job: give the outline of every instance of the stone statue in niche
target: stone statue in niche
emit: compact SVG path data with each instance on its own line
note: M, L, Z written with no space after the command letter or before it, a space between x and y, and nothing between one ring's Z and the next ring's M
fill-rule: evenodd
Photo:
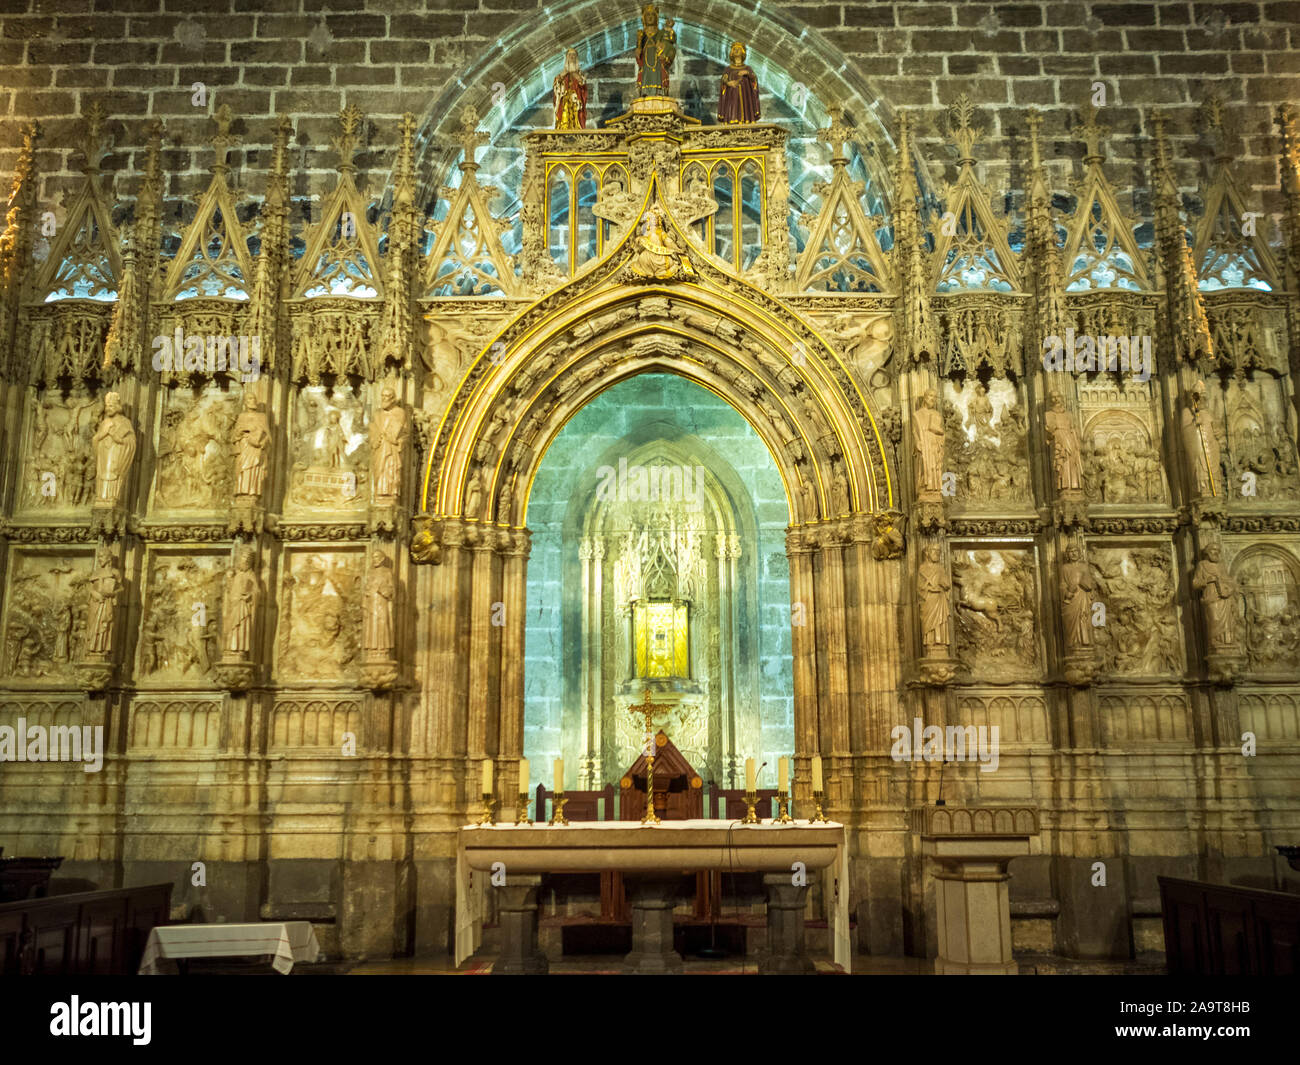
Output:
M255 635L255 625L261 598L260 580L255 568L255 557L252 548L245 548L238 553L235 567L227 577L222 610L222 641L223 659L246 661L251 657Z
M1184 451L1194 477L1196 495L1203 497L1224 496L1221 442L1218 428L1206 402L1206 385L1198 379L1193 386L1185 401L1181 416L1181 425Z
M95 507L117 508L122 502L127 478L136 452L137 440L135 431L122 409L119 393L110 392L105 395L103 417L92 439L92 445L95 456Z
M107 545L103 545L98 549L96 565L87 582L89 593L87 628L85 642L85 658L107 659L112 655L117 606L123 587L121 569Z
M1083 557L1082 552L1076 544L1071 544L1066 550L1060 576L1060 589L1066 654L1073 654L1091 649L1093 642L1092 612L1096 585L1090 564Z
M553 81L553 100L555 129L560 130L577 130L587 128L587 112L588 90L587 81L579 67L579 56L576 49L570 48L566 53L564 69Z
M483 472L481 467L476 466L471 470L465 493L465 500L463 514L465 518L476 520L481 517L484 495Z
M398 403L393 387L385 385L381 391L380 408L371 425L371 447L372 481L375 502L395 503L400 493L403 461L410 432L406 410Z
M253 391L245 391L243 401L243 409L236 419L231 434L231 439L235 456L235 494L253 503L260 501L265 480L271 440L268 419Z
M933 390L926 390L913 412L912 424L913 446L915 461L915 485L918 500L924 502L939 502L942 498L942 482L945 441L943 419L937 408L937 393Z
M1203 548L1192 578L1192 587L1200 593L1212 653L1232 653L1238 649L1238 616L1240 588L1220 561L1220 548L1216 543L1211 543Z
M850 502L848 482L842 466L838 463L834 463L830 490L832 515L836 517L843 516L850 512Z
M395 645L394 610L396 586L392 568L386 556L376 551L367 577L363 621L363 647L368 657L391 658Z
M746 46L740 42L733 42L729 52L729 65L721 77L717 117L719 125L732 124L745 124L758 122L760 118L759 90L756 76L753 71L745 62L747 54Z
M1052 393L1051 408L1045 415L1045 427L1052 444L1052 455L1057 492L1082 492L1082 465L1081 442L1072 417L1066 407L1063 397L1058 393Z
M952 581L947 568L942 561L942 550L938 544L932 543L927 545L923 562L918 569L918 591L921 601L922 643L927 655L948 655L951 639L951 595Z

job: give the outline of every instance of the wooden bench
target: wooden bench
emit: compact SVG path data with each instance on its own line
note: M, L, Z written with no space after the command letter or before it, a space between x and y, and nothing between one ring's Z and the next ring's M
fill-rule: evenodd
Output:
M1167 970L1172 975L1300 975L1300 895L1163 877L1159 877Z

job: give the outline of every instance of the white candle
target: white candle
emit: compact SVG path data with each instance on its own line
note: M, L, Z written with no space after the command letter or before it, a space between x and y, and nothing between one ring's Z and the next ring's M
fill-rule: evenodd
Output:
M811 765L812 787L813 791L819 793L823 792L822 761L820 755L813 755Z
M756 791L755 776L755 763L754 758L748 757L745 761L745 771L746 791L752 793Z
M482 764L482 794L490 794L493 790L493 764L491 758L485 758Z
M785 755L778 759L778 792L788 792L789 788L789 778L788 759Z
M519 764L519 793L526 794L529 789L530 766L527 758L521 758Z
M556 758L553 764L553 791L562 793L564 790L564 763L562 758Z

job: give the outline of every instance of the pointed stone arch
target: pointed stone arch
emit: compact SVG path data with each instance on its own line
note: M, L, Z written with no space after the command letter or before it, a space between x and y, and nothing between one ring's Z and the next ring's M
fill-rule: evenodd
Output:
M741 412L772 452L789 498L792 526L894 507L895 493L880 432L869 402L830 343L811 323L729 272L691 242L652 183L635 224L605 260L518 315L475 357L454 395L430 449L421 496L421 510L435 519L448 517L522 529L529 484L547 446L571 415L615 382L649 371L677 373L714 392ZM676 277L648 282L636 276L639 234L654 202L679 250Z

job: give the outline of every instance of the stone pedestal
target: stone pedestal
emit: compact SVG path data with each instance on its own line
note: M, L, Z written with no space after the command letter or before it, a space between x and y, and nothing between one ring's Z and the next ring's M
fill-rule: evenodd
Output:
M681 972L684 960L673 948L673 908L681 890L682 879L680 875L651 874L624 874L632 912L632 951L624 958L624 972L630 974L664 974Z
M492 968L492 975L545 974L549 971L548 959L540 951L538 941L538 894L541 882L541 875L509 875L505 885L497 890L501 892L498 904L501 933L501 953Z
M805 948L805 917L808 886L794 886L790 873L775 873L762 876L767 902L767 949L759 959L758 969L761 974L801 974L814 973L817 968ZM815 874L806 873L807 885L815 883Z
M937 862L935 900L938 943L935 972L941 974L1015 974L1019 971L1012 953L1007 865L1013 858L1030 854L1031 839L1038 834L1036 811L1025 807L926 807L913 809L913 829L921 835L922 853Z

